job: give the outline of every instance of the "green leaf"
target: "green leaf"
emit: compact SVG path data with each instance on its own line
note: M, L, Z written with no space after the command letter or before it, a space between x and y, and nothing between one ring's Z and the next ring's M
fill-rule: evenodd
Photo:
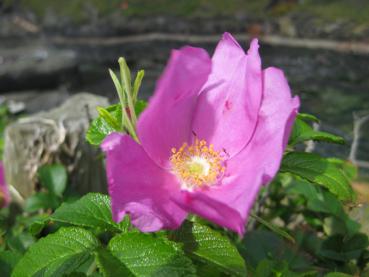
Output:
M183 244L184 250L185 252L193 257L198 259L203 262L208 263L233 276L245 276L246 272L246 269L244 261L235 246L230 242L228 238L213 230L210 227L197 223L186 221L179 230L173 233L172 239Z
M102 117L108 124L110 126L115 130L120 130L121 132L120 127L121 129L119 121L110 114L109 111L101 107L97 107L98 112L100 117Z
M357 177L358 173L358 169L356 165L355 165L349 161L342 160L337 158L329 158L328 160L333 163L343 171L348 178L349 180L353 180Z
M31 234L35 236L39 234L49 222L50 219L48 214L42 214L33 218L32 223L30 224L28 229Z
M361 234L362 233L358 233L348 238L344 235L336 235L328 237L323 243L319 253L320 256L334 260L345 262L349 261L353 259L358 259L363 252L365 251L369 244L367 235Z
M299 113L297 116L297 118L301 119L301 120L314 122L318 123L321 121L315 116L310 114L304 113Z
M17 252L9 251L4 251L0 252L0 276L10 276L10 274L15 266L22 256L22 255Z
M324 230L328 235L335 234L344 234L348 237L355 234L359 229L360 225L349 217L345 212L341 202L331 193L329 191L323 190L316 186L307 182L302 180L298 180L291 183L287 189L287 194L298 194L303 196L306 200L307 204L306 211L312 211L321 213L325 213L327 217L323 221L323 226ZM318 217L314 213L314 218Z
M282 161L281 172L288 172L298 176L309 181L325 187L340 199L352 201L355 197L354 193L348 179L341 169L327 159L323 158L318 155L312 153L296 152L292 152L287 154L286 154Z
M262 224L268 228L272 231L290 241L294 243L295 243L295 239L288 233L282 229L277 226L273 224L268 222L255 214L250 213L252 214L249 215L258 221L258 222Z
M61 276L66 273L71 273L90 257L95 248L99 246L99 243L96 237L90 232L84 229L72 227L67 228L60 228L57 232L39 240L38 242L32 245L18 263L15 268L12 274L13 277L40 276Z
M6 242L9 249L16 252L23 253L35 242L35 238L29 233L25 232L18 234L8 234L10 235L6 237Z
M307 209L316 212L320 212L330 214L336 216L343 216L344 212L342 205L332 194L328 192L322 191L317 187L310 183L303 180L298 180L291 183L287 189L287 193L303 195L307 202Z
M25 211L30 212L34 212L43 209L56 209L60 204L60 200L53 194L43 192L39 192L30 197L26 200L25 208Z
M273 276L273 269L275 262L267 259L265 259L260 262L259 263L256 268L254 276L258 277L262 277L265 276L265 277L269 276Z
M137 116L138 116L143 112L147 105L147 102L143 100L138 100L135 105L135 111Z
M249 265L256 268L261 261L265 259L272 259L279 262L284 261L288 262L289 266L292 270L299 270L299 271L308 269L310 265L305 256L298 252L296 247L289 244L280 237L274 233L266 230L259 229L248 232L244 237L239 247L240 252Z
M121 132L123 127L121 122L122 118L122 109L120 104L116 104L108 107L103 110L110 114L110 116L105 115L105 117L100 116L93 120L86 134L86 138L89 143L93 145L100 145L106 136L113 132ZM146 108L147 102L142 100L138 100L135 105L135 112L137 116ZM105 118L109 118L108 120ZM116 124L119 123L119 125Z
M112 254L120 261L125 264L127 268L137 276L141 277L148 276L168 277L175 276L195 276L195 268L190 259L181 251L170 242L160 237L153 237L152 235L141 233L126 233L114 237L109 243L108 247Z
M125 277L134 276L130 270L107 250L105 249L99 249L96 253L96 260L97 266L104 277L108 277L125 276Z
M108 106L105 110L109 112L114 119L118 122L120 122L119 128L117 129L116 129L107 122L104 118L100 116L92 121L88 130L87 129L86 138L89 143L93 145L100 145L106 136L115 131L118 131L122 129L121 121L122 117L122 112L121 105L119 104Z
M64 203L61 207L57 209L51 217L51 219L55 221L67 223L79 226L94 228L99 228L103 230L108 230L114 232L120 231L119 225L112 220L111 208L110 204L110 200L109 196L103 194L97 193L89 193L76 202L68 204L69 203Z
M55 164L51 165L45 165L41 167L38 171L38 176L42 185L43 186L48 189L49 192L54 194L58 196L62 196L67 184L67 179L68 177L67 172L64 166L60 164Z
M346 143L345 142L343 138L326 132L320 131L316 131L307 123L303 120L298 117L297 117L295 121L289 142L289 145L295 145L295 144L310 140L319 141L323 141L331 143L342 144Z

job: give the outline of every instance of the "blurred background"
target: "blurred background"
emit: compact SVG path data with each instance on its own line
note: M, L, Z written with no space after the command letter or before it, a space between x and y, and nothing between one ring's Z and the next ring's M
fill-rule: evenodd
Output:
M58 106L72 95L83 91L107 97L112 102L116 101L116 95L108 73L108 68L118 69L117 58L124 55L132 70L145 69L145 76L140 94L141 98L148 99L153 92L156 80L160 74L169 56L170 50L187 44L206 48L211 54L223 31L234 33L246 50L251 37L260 38L263 67L272 65L282 68L286 73L294 94L299 95L302 101L302 111L314 114L322 120L318 128L346 137L346 146L315 145L315 149L324 154L363 161L360 171L364 179L367 174L369 155L369 122L364 120L359 127L360 136L353 136L354 122L369 114L369 0L199 0L76 0L54 1L32 0L0 0L0 94L12 113L32 114ZM355 138L359 143L354 154L351 146Z

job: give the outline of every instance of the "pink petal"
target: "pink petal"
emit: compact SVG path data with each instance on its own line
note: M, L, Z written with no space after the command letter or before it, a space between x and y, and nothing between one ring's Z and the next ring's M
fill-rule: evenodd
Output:
M200 48L186 47L179 50L173 50L170 60L161 78L158 82L154 95L151 99L147 109L142 114L138 122L138 132L139 138L143 147L150 157L162 167L168 167L168 162L172 147L178 148L184 143L189 142L192 132L191 126L193 114L195 109L197 98L201 88L207 79L211 69L211 61L206 51Z
M5 174L3 165L1 161L0 162L0 208L6 207L10 202L10 194L5 179Z
M126 213L130 214L132 223L139 229L144 232L150 232L157 231L161 229L174 229L178 227L186 217L186 212L170 199L179 193L179 187L174 176L156 165L148 156L141 146L135 142L132 138L126 135L118 133L111 133L103 142L101 146L106 155L106 162L109 190L112 205L113 219L117 222L121 221Z
M259 112L257 125L255 133L247 146L237 155L233 158L227 161L227 169L220 185L209 189L192 193L188 192L183 192L182 205L190 211L230 229L234 230L240 234L244 233L244 225L261 186L272 180L278 170L299 105L299 98L291 98L290 89L282 71L274 68L269 68L264 71L264 94L261 108ZM233 214L229 211L233 209Z
M209 143L213 143L216 149L225 149L230 156L237 154L248 142L252 136L257 122L257 114L260 107L262 95L262 79L261 62L258 50L259 46L256 38L252 41L247 55L231 35L226 32L218 45L213 56L212 61L213 65L211 74L199 98L196 112L194 118L193 129L200 139L205 139Z

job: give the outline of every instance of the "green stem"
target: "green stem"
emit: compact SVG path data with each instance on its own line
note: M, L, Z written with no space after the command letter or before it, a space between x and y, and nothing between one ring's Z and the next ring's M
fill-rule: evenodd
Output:
M121 79L122 83L122 88L124 88L126 93L126 97L128 105L129 111L130 109L130 114L133 126L135 126L137 120L134 108L134 104L132 95L131 80L130 72L125 60L122 56L118 61L120 66Z

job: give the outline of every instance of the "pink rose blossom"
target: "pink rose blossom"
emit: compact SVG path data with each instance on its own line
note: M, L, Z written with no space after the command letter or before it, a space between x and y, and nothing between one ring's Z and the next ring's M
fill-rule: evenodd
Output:
M10 200L10 196L7 185L5 181L5 177L4 170L2 162L0 162L0 208L4 208L5 207L9 204Z
M120 222L126 213L130 214L132 223L143 232L151 232L163 229L174 229L179 227L189 212L193 213L232 230L240 234L244 233L246 219L262 185L270 182L278 170L299 105L298 97L292 98L289 86L283 72L276 68L268 68L262 71L257 39L253 40L246 55L233 37L226 32L218 45L212 58L203 49L190 47L174 50L147 108L138 119L137 129L140 145L127 135L119 133L112 133L104 140L102 147L107 157L107 172L114 221Z

